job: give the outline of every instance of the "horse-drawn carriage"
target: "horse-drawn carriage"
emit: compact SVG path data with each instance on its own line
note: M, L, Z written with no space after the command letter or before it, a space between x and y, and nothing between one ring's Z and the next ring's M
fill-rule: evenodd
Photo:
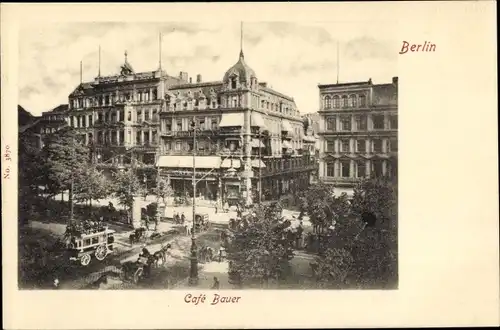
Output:
M152 254L150 254L148 250L144 248L139 256L138 260L134 262L127 262L122 264L121 275L122 280L126 281L130 281L136 284L143 279L149 277L151 272L152 268L156 268L160 267L164 265L166 261L168 249L170 249L172 245L168 244L165 247L162 243L160 250Z
M93 255L97 260L101 261L105 259L107 255L113 253L114 249L114 235L115 231L109 229L97 223L86 222L81 226L68 226L67 230L65 234L66 247L69 254L69 260L73 261L77 261L83 266L89 265Z

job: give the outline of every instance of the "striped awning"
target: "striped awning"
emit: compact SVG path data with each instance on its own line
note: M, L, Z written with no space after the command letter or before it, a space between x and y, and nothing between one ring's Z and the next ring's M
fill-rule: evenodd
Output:
M243 127L244 125L244 114L240 112L241 113L226 113L222 114L222 118L219 124L219 127Z
M256 138L253 138L251 144L253 149L254 148L263 148L265 147L264 143L260 140Z
M193 168L193 156L178 156L168 155L166 156L160 156L156 165L156 166L160 167L171 168ZM197 156L195 162L196 168L203 168L207 169L220 168L221 164L221 158L214 156Z
M264 162L262 160L258 159L253 159L252 162L252 167L259 168L259 167L261 168L265 168L266 166Z
M259 112L255 112L254 110L251 115L251 126L254 127L259 127L261 130L262 131L266 129L265 121L264 120L262 116Z
M227 158L222 161L221 168L232 168L230 167L236 168L240 168L241 166L241 160L239 159L233 159Z

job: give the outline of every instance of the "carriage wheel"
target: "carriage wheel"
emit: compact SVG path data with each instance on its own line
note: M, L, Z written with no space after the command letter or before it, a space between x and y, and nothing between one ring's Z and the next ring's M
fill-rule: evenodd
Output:
M139 280L143 273L143 268L138 268L134 274L134 276L133 280L136 285L139 281Z
M104 260L107 255L107 249L106 245L101 245L96 249L95 254L96 259L100 261Z
M88 266L91 260L91 255L89 254L85 254L81 256L80 261L81 265L84 266Z

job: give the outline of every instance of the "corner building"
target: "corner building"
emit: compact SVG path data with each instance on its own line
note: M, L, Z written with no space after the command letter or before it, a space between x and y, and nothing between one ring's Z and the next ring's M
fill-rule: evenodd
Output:
M373 84L371 79L366 82L343 83L319 85L320 109L320 144L319 177L322 182L334 184L338 193L345 192L350 194L355 184L364 178L386 176L397 178L398 163L398 77L393 77L392 83L382 84Z
M194 82L171 85L165 95L165 110L160 113L161 122L160 133L161 137L160 154L157 165L162 176L167 176L177 196L192 196L192 171L195 166L198 183L196 187L198 197L221 202L226 201L231 204L243 198L247 204L273 199L294 189L309 185L311 173L316 169L313 156L304 146L311 138L304 134L304 123L293 99L272 89L265 83L259 82L256 74L246 63L242 50L238 60L223 76L222 81L204 82L199 74ZM197 139L194 145L192 123L195 123ZM193 165L193 152L196 156Z
M127 59L127 53L125 53L125 60L118 75L106 76L99 75L91 82L81 82L69 96L69 101L67 115L68 124L77 130L82 141L91 148L94 162L107 173L133 165L141 175L151 181L159 145L160 125L159 115L165 106L163 95L170 85L182 83L181 77L173 77L168 75L161 69L154 71L136 73Z

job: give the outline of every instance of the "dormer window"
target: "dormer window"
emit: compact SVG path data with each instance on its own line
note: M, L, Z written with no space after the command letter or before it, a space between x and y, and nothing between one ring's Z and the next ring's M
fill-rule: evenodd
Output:
M236 89L237 87L237 78L238 77L234 76L230 78L232 79L230 81L231 87L231 89Z

